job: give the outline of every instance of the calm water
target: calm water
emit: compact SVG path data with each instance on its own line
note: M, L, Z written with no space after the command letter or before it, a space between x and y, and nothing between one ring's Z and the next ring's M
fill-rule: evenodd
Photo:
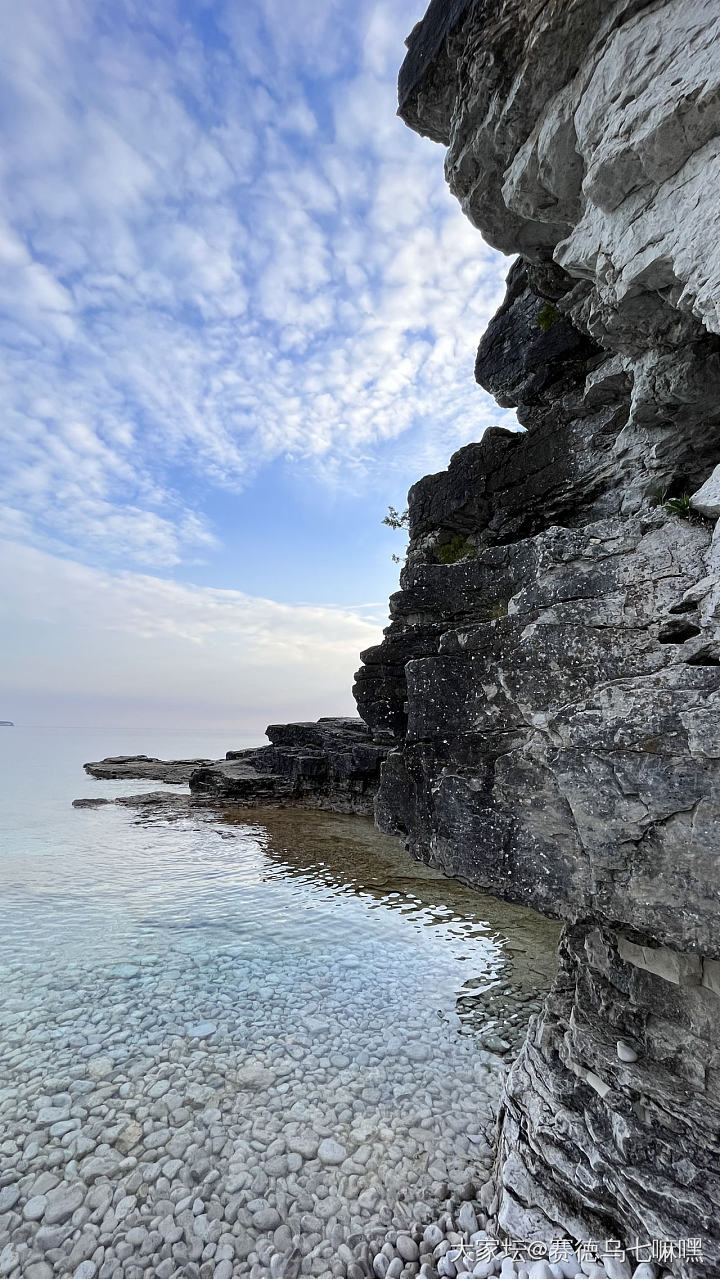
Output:
M43 1216L7 1228L18 1230L18 1273L45 1249L59 1272L86 1259L114 1274L115 1247L142 1251L141 1275L161 1264L227 1264L242 1275L280 1226L321 1250L327 1231L352 1228L358 1236L403 1220L455 1184L486 1171L491 1155L487 1140L508 1047L514 1045L552 977L558 928L528 911L487 900L415 863L364 819L288 809L150 819L125 806L73 811L72 798L157 791L157 783L99 782L83 774L82 762L109 754L216 757L253 741L241 737L16 728L0 730L0 982L2 1185L17 1188L20 1200L96 1185L81 1213L43 1233ZM153 1203L183 1205L189 1187L198 1187L214 1229L168 1241L153 1225ZM324 1162L316 1150L322 1140L336 1143L342 1155ZM96 1203L98 1178L113 1201ZM138 1242L142 1228L155 1232L147 1245Z

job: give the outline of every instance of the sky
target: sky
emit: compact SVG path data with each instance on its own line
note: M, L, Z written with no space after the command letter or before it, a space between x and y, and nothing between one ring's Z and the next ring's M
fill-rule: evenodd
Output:
M273 720L355 713L350 690L360 650L380 639L403 539L380 523L390 504L402 508L409 485L491 425L513 423L472 380L476 342L503 296L508 260L489 249L461 214L443 182L443 148L412 134L396 116L396 79L406 36L424 10L419 0L111 0L5 0L0 9L2 151L0 155L1 620L0 717L26 723L256 729Z

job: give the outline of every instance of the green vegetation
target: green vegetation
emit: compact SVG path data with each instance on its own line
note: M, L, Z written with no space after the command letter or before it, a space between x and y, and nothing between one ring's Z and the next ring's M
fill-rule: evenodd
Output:
M678 516L685 519L689 519L694 513L690 503L690 495L684 492L681 496L670 498L664 501L665 509Z
M555 323L561 319L560 313L552 302L547 301L543 306L538 314L536 322L538 327L544 332L547 332Z
M388 513L381 522L393 530L407 529L409 526L409 511L407 507L401 512L392 506L388 506ZM390 557L394 563L399 564L404 562L405 558L393 553Z
M448 541L436 548L435 552L438 562L447 565L452 564L475 552L475 547L462 535L457 533Z
M388 513L382 521L383 524L395 530L408 527L409 523L409 510L406 508L401 514L392 506L388 506Z

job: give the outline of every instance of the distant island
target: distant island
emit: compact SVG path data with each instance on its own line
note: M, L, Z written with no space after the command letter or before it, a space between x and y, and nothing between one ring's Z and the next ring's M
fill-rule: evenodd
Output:
M11 721L4 721L0 720L0 726L14 726L14 723Z

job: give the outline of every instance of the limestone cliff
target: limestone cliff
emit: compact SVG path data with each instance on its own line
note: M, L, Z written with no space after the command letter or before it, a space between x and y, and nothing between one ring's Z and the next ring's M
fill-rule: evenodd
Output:
M675 1260L678 1275L720 1274L720 604L720 479L720 271L716 229L720 223L720 11L715 0L435 0L411 36L400 78L401 113L410 126L447 147L446 178L468 216L492 245L520 256L510 270L506 300L480 343L475 376L505 406L515 406L525 434L494 430L453 456L447 471L421 480L410 492L410 547L384 642L364 655L356 686L359 710L380 741L392 742L377 801L380 826L404 835L413 854L479 887L567 920L558 981L511 1074L503 1115L495 1205L508 1232L541 1239L551 1233L704 1239L705 1261Z

